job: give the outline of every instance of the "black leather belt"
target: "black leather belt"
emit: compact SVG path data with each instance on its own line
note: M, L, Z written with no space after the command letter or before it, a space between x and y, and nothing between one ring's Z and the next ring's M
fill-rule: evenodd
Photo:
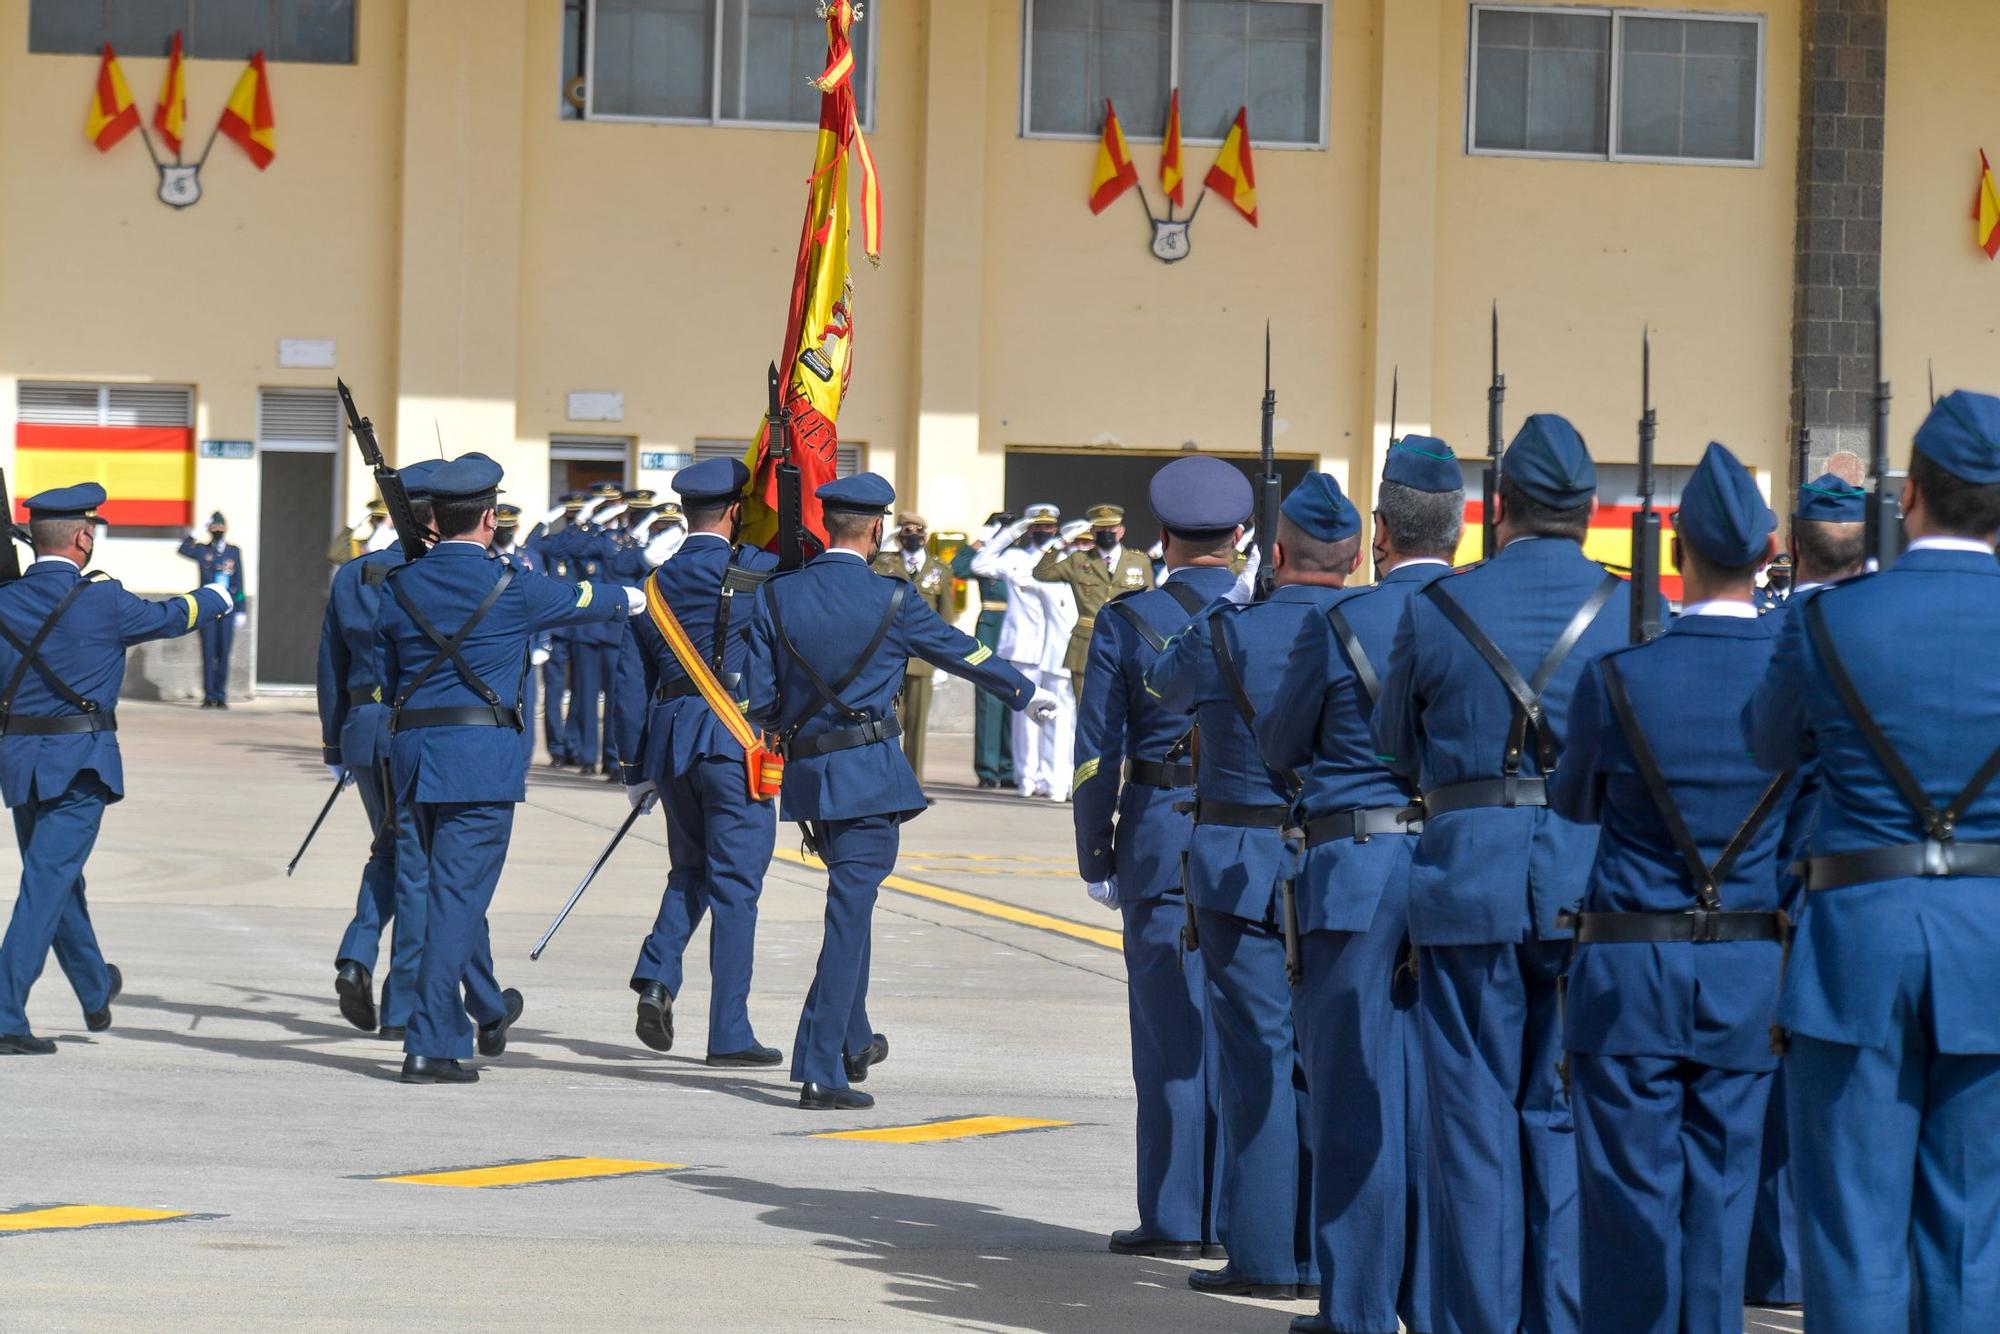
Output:
M497 705L470 706L408 709L392 714L390 729L392 733L434 727L455 726L504 727L519 731L524 727L518 709Z
M9 716L0 730L0 734L11 735L45 736L83 734L117 730L115 711L106 710L72 715L43 717L29 716Z
M348 702L351 707L382 703L381 687L374 685L364 686L350 687L348 691Z
M1685 911L1647 912L1574 912L1566 910L1558 914L1557 926L1574 931L1578 944L1642 943L1712 943L1742 941L1784 942L1789 936L1791 923L1786 914L1776 911L1710 911L1698 909Z
M1312 848L1331 842L1349 839L1361 843L1376 835L1403 835L1420 833L1422 829L1421 812L1408 805L1370 808L1358 808L1311 817L1304 825L1305 847Z
M1483 808L1543 807L1547 805L1546 782L1538 776L1477 780L1449 785L1424 793L1422 801L1423 813L1428 818L1460 810Z
M1289 822L1289 807L1282 805L1248 805L1200 798L1194 804L1195 823L1249 828L1282 830Z
M804 738L794 738L784 747L786 759L798 759L892 740L903 734L900 724L895 718L885 718L846 728L834 729Z
M1864 883L1914 877L1935 878L1958 876L1981 876L2000 877L2000 845L1933 840L1920 843L1892 846L1812 857L1806 862L1806 884L1813 891L1837 889Z
M654 693L655 702L665 702L673 699L700 696L700 689L692 680L684 680L676 684L661 686ZM733 693L739 689L742 677L740 673L724 673L717 678L726 691Z
M1190 763L1131 760L1125 766L1124 778L1128 783L1166 789L1192 787L1195 781L1194 766Z

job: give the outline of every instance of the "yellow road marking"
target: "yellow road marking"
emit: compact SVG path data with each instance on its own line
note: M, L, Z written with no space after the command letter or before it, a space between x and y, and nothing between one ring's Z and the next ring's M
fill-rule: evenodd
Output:
M1054 933L1113 951L1122 951L1122 936L1120 932L1087 925L968 892L939 886L892 874L881 883L884 888L977 914ZM774 854L779 858L810 869L825 869L817 858L779 847Z
M1026 1130L1065 1127L1075 1124L1064 1121L994 1116L987 1115L898 1127L874 1129L815 1133L814 1138L905 1144L930 1143L1012 1133Z
M677 1169L685 1164L599 1158L578 1157L547 1159L470 1168L372 1178L387 1182L469 1188L504 1187L651 1173Z
M0 1213L0 1234L68 1230L162 1221L190 1217L186 1212L180 1211L92 1205L55 1205L16 1212Z

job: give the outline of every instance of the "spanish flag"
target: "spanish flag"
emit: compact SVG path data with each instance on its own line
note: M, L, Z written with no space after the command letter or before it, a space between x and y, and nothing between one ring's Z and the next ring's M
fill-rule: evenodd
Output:
M1981 149L1981 175L1972 215L1976 225L1976 241L1990 260L2000 254L2000 199L1986 154Z
M140 116L111 45L107 43L104 47L86 123L86 135L101 152L107 152L140 124Z
M274 120L263 52L255 52L229 98L217 129L241 146L260 171L268 167L275 157Z
M1169 115L1162 149L1161 168L1161 183L1165 196L1173 206L1184 206L1184 175L1181 121L1178 88L1171 93Z
M181 152L186 118L186 95L182 33L178 30L173 34L166 77L152 117L152 124L166 146L178 158Z
M1138 183L1138 175L1111 100L1107 97L1104 130L1093 179L1089 204L1093 214L1100 214L1123 193Z
M1250 139L1247 128L1247 106L1239 111L1205 180L1206 188L1214 191L1230 203L1254 226L1258 225L1255 177Z

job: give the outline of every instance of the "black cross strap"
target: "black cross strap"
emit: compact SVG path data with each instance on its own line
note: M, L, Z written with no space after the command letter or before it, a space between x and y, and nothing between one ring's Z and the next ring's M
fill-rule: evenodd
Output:
M1676 802L1656 754L1640 722L1615 657L1600 659L1606 694L1649 795L1687 867L1698 909L1714 913L1722 908L1719 891L1747 846L1772 814L1795 774L1790 770L1777 775L1764 790L1751 811L1729 839L1718 859L1712 864L1705 859Z
M710 658L712 668L718 677L724 676L726 651L731 628L734 600L739 594L753 593L768 579L768 573L752 571L739 564L743 550L739 547L732 552L721 583L714 619L714 629Z
M1471 645L1496 676L1510 697L1513 714L1503 758L1503 774L1510 778L1518 774L1530 730L1533 734L1537 763L1544 774L1553 768L1562 746L1546 718L1541 698L1560 668L1624 580L1609 572L1578 609L1538 666L1532 681L1523 679L1517 668L1445 589L1446 579L1433 581L1422 590Z
M766 598L778 647L804 672L819 698L798 718L779 732L787 745L822 708L831 706L848 722L863 723L874 721L865 710L854 708L840 694L855 682L882 645L897 618L910 584L904 580L891 580L893 586L888 604L870 639L848 670L834 683L830 684L793 644L783 627L778 597Z
M1122 598L1112 600L1109 606L1119 612L1156 654L1164 651L1166 639ZM1208 601L1187 582L1176 584L1169 581L1159 586L1159 591L1167 592L1191 620Z
M398 694L392 709L391 730L397 730L399 717L413 695L448 661L452 664L463 682L495 710L495 720L500 722L501 696L475 673L463 656L462 647L472 632L490 611L511 583L515 573L512 567L503 565L499 577L465 623L450 637L443 635L423 613L406 598L399 583L392 581L388 585L392 595L420 630L440 650ZM513 725L520 726L517 712Z
M1363 689L1371 707L1378 702L1380 691L1379 679L1355 631L1339 605L1335 604L1327 609L1326 616L1334 635Z
M1211 648L1219 674L1245 727L1250 731L1254 745L1256 712L1224 635L1225 612L1219 608L1209 618ZM1289 799L1296 799L1303 789L1303 780L1295 770L1270 766L1266 761L1267 772L1279 781Z
M101 572L92 571L81 576L59 601L31 638L25 643L1 622L0 634L19 655L19 659L0 697L0 725L4 725L11 713L17 693L31 667L55 693L70 706L85 714L96 713L98 705L80 695L51 671L40 659L40 650L62 618L87 586L102 576Z

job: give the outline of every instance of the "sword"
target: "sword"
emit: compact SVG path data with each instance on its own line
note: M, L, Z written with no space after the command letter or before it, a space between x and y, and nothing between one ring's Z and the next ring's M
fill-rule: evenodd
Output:
M649 800L633 807L596 860L586 873L529 955L531 961L537 961L550 942L639 817L651 809L653 803Z
M344 774L323 805L296 853L286 867L287 878L291 876L327 817L339 796L354 779L350 770Z

